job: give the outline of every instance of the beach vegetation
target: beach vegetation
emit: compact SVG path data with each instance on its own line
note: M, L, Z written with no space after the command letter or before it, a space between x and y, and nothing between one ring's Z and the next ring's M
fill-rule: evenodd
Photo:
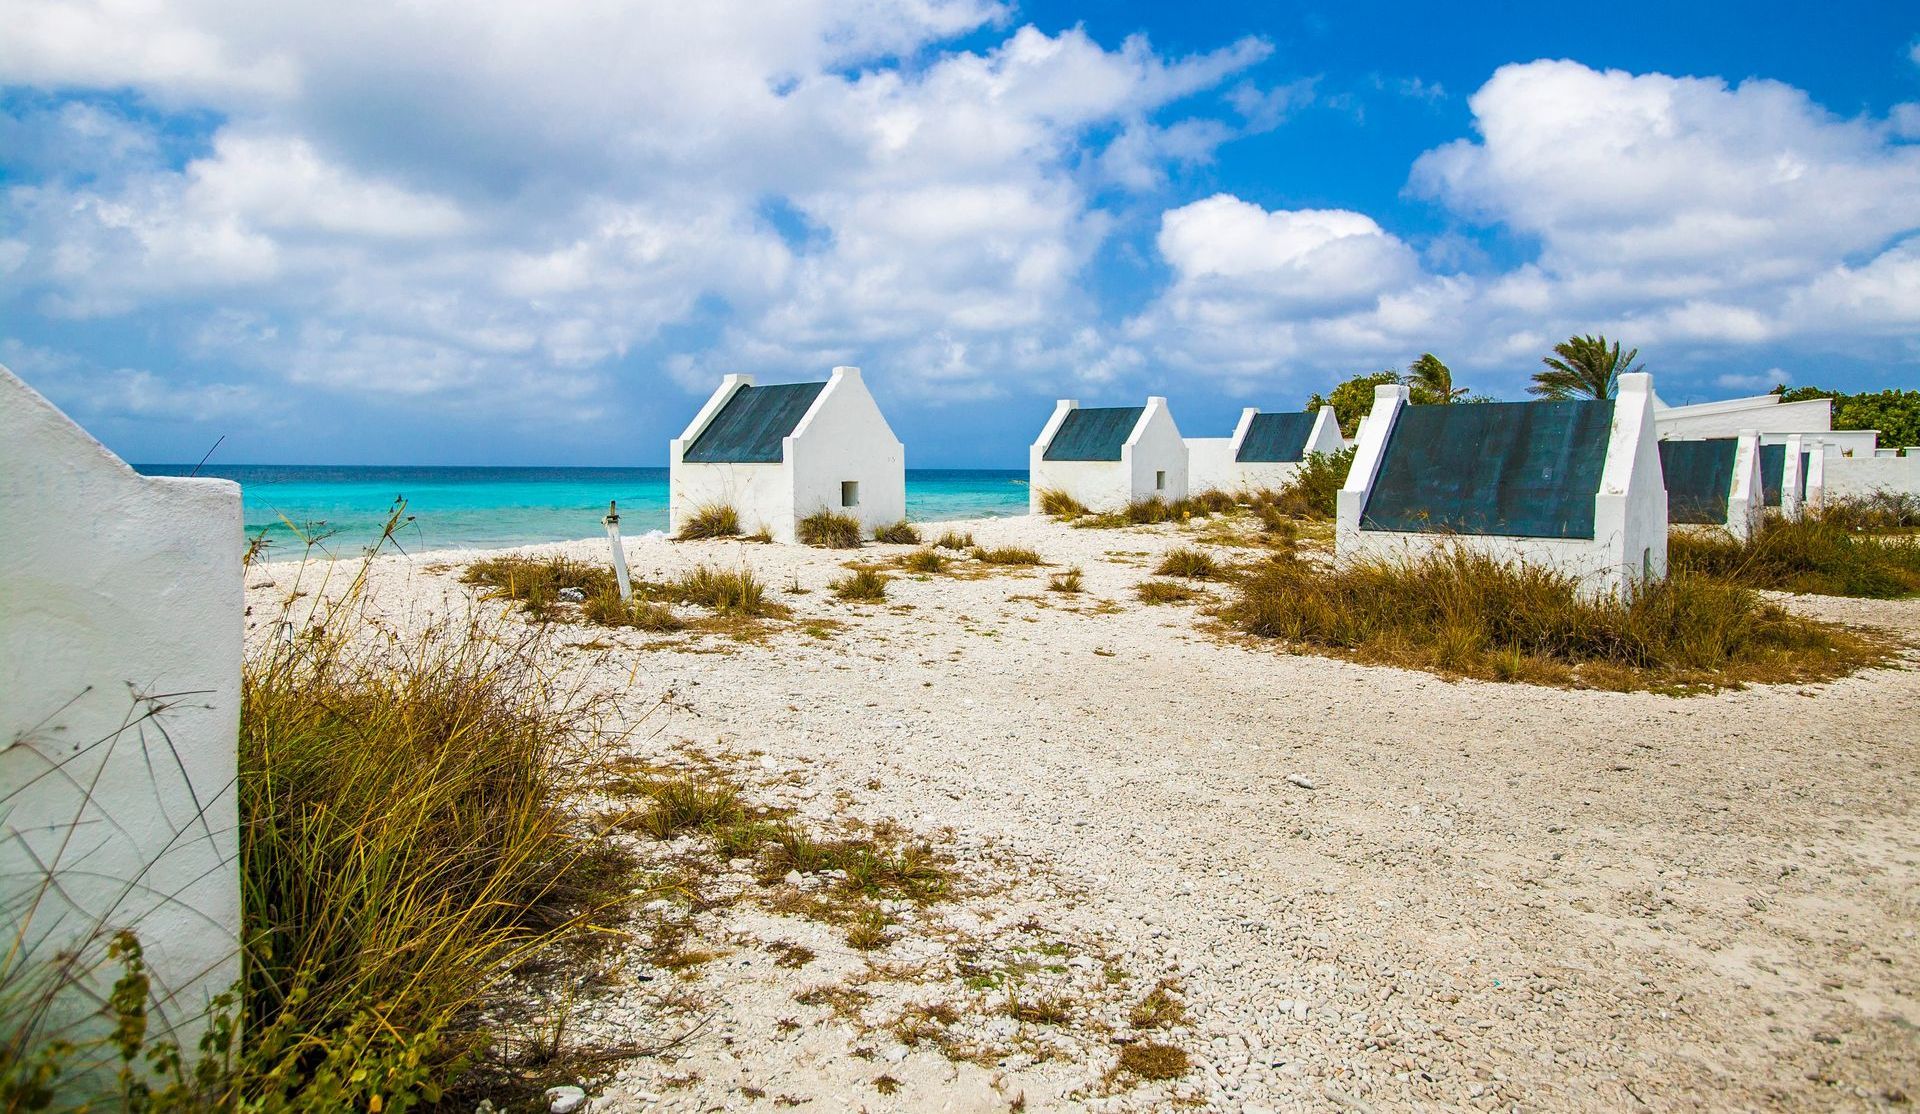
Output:
M673 601L703 607L723 616L762 618L786 618L790 613L789 609L770 598L764 581L749 568L723 569L702 563L663 586L648 586L648 591L660 594Z
M679 540L710 539L739 536L742 532L738 512L731 504L716 503L699 507L683 525L677 536Z
M1188 1053L1175 1046L1150 1041L1122 1046L1115 1071L1115 1075L1145 1081L1159 1081L1175 1079L1184 1075L1191 1069L1191 1060Z
M617 598L617 585L610 567L575 560L564 556L538 557L509 554L477 560L468 565L462 576L462 582L489 588L489 597L515 600L524 614L533 619L549 621L559 617L563 590L571 589L588 597L611 594Z
M885 599L887 586L890 578L876 569L869 567L852 569L847 576L830 583L829 587L836 598L844 602L877 602Z
M909 571L928 574L938 574L944 572L952 559L940 552L938 548L928 547L904 555L898 559L900 566Z
M1872 534L1852 524L1877 517L1874 508L1838 505L1824 513L1809 513L1794 521L1771 513L1751 536L1742 540L1723 530L1674 530L1669 535L1669 567L1673 570L1712 577L1749 587L1801 593L1876 598L1896 598L1920 594L1920 538L1907 534ZM1900 520L1896 511L1879 520Z
M1576 335L1554 346L1553 355L1542 358L1543 369L1534 373L1529 392L1544 399L1560 401L1576 399L1604 400L1616 397L1620 374L1644 371L1644 365L1634 365L1639 350L1633 349L1622 353L1622 345L1617 341L1609 345L1605 335Z
M1053 518L1065 520L1079 517L1088 513L1088 508L1069 493L1062 489L1045 488L1038 492L1042 513Z
M1048 588L1051 591L1068 594L1080 593L1083 589L1083 572L1081 568L1075 567L1053 576L1049 579Z
M1176 581L1149 579L1136 586L1136 597L1143 603L1150 605L1158 605L1188 602L1205 596L1204 592Z
M859 548L862 538L860 522L852 516L823 509L796 522L796 536L802 544L815 547L844 549Z
M1240 574L1235 597L1220 613L1239 631L1307 651L1461 677L1617 690L1642 689L1680 693L1759 683L1826 681L1883 660L1892 651L1878 638L1792 615L1737 584L1682 569L1624 596L1584 597L1571 577L1550 569L1449 549L1404 562L1355 562L1331 569L1281 553Z
M976 560L986 564L1008 566L1036 566L1044 563L1041 556L1031 548L1023 547L999 547L990 549L976 546L971 552L971 556Z
M1157 576L1171 576L1205 580L1218 577L1222 571L1220 566L1211 555L1201 550L1189 547L1178 547L1167 552L1155 570Z
M1130 1024L1137 1029L1167 1028L1185 1024L1187 1013L1184 1003L1178 995L1178 984L1171 979L1163 979L1139 1002L1130 1009L1128 1016Z
M607 627L627 627L651 633L668 633L684 629L687 624L667 606L635 597L623 601L615 590L589 596L581 606L581 615L587 622Z
M920 531L907 520L903 519L897 522L876 528L873 538L876 543L906 545L918 545L921 541Z
M937 540L933 543L935 548L964 552L972 549L975 545L973 535L970 531L964 532L949 529L944 531Z
M1343 436L1350 440L1356 435L1359 423L1373 408L1377 386L1400 383L1403 379L1397 370L1387 369L1374 373L1358 375L1339 384L1325 397L1317 393L1311 396L1303 408L1311 413L1323 406L1332 406Z
M1271 508L1274 514L1299 518L1329 520L1337 516L1338 494L1345 482L1358 447L1350 446L1331 453L1309 453L1288 484L1277 492L1261 492L1255 498L1256 508Z

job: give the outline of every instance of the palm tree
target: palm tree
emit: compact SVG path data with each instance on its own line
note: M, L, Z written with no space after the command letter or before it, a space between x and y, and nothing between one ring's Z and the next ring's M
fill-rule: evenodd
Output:
M1468 394L1467 388L1454 388L1450 369L1432 353L1424 353L1409 366L1406 380L1411 389L1411 401L1418 404L1443 404L1456 402Z
M1572 337L1554 348L1556 356L1542 358L1545 369L1535 373L1530 393L1552 400L1564 400L1580 398L1609 399L1615 397L1619 374L1642 371L1644 365L1632 366L1639 350L1629 350L1623 358L1618 341L1609 346L1604 336L1585 335Z

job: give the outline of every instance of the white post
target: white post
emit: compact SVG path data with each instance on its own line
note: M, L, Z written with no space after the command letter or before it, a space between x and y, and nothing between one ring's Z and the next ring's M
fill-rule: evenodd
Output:
M619 518L615 501L610 500L608 513L603 520L611 547L612 561L620 598L624 601L631 597L631 586L619 529Z

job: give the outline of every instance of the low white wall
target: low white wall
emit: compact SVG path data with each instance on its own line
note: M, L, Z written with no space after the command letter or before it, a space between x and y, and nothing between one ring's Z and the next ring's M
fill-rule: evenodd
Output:
M8 941L16 939L25 907L51 864L56 881L31 915L29 952L44 957L80 945L100 929L136 931L152 978L150 1029L194 1051L208 1001L238 980L240 917L236 776L243 619L243 523L238 485L217 480L140 477L4 368L0 368L0 627L0 908Z
M1826 499L1863 497L1877 492L1887 492L1920 495L1920 454L1895 457L1835 457L1830 455L1825 459L1823 493Z
M1046 491L1062 491L1095 513L1112 513L1125 509L1132 496L1132 483L1127 465L1121 461L1044 461L1036 451L1030 464L1030 500L1033 511L1037 514L1039 497Z
M670 447L670 532L677 534L691 517L704 508L723 505L735 508L744 533L753 534L765 528L776 540L792 543L795 523L791 469L787 464L733 464L687 463L680 459L687 441L675 440Z
M1235 443L1232 437L1219 438L1186 438L1188 460L1188 487L1194 493L1217 491L1235 492L1241 489L1239 470L1242 466L1235 461Z
M905 519L904 471L906 453L868 391L857 368L840 367L786 444L786 454L793 467L793 513L800 519L825 509L854 516L867 532ZM842 507L842 482L859 483L859 503L853 507Z
M1766 434L1823 433L1830 429L1832 400L1823 398L1784 403L1771 394L1675 407L1660 407L1654 414L1659 436L1664 439L1699 439L1737 436L1742 430L1759 430Z

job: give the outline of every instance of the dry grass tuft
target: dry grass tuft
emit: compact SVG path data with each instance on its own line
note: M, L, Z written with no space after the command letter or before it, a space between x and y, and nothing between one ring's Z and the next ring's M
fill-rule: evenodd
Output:
M682 630L687 625L666 606L636 598L621 601L616 592L589 596L581 609L582 615L588 622L608 627L627 627L649 632L664 633Z
M1088 514L1088 508L1067 492L1057 489L1043 489L1038 492L1042 514L1058 519L1072 519Z
M1043 563L1041 556L1031 548L1021 547L1003 547L991 549L976 547L971 551L971 556L976 560L986 564L1009 566L1036 566Z
M858 520L851 516L824 509L797 521L796 528L797 539L803 544L816 547L845 549L858 548L861 543L861 528Z
M904 519L898 522L877 528L874 532L874 542L886 544L919 545L922 539L917 528Z
M936 548L929 547L904 555L897 560L901 568L914 572L932 574L943 573L947 568L951 559Z
M1129 1023L1137 1029L1167 1028L1183 1024L1187 1016L1185 1006L1176 995L1177 985L1170 980L1161 980L1152 991L1129 1011Z
M1121 1051L1116 1072L1144 1081L1163 1081L1181 1077L1190 1070L1191 1060L1186 1052L1174 1046L1152 1042L1144 1042L1124 1046Z
M829 588L837 599L849 602L877 602L886 599L886 588L890 578L873 568L860 568L852 571L844 578L829 583Z
M654 590L677 602L705 607L720 615L759 618L785 618L791 613L786 607L768 598L765 584L749 569L725 570L701 564L666 585Z
M963 552L974 548L974 539L971 532L961 532L949 529L943 532L939 538L933 544L937 548Z
M1053 575L1049 580L1048 587L1049 591L1071 594L1083 592L1083 572L1078 566L1065 572Z
M1204 597L1205 593L1187 585L1171 581L1159 580L1146 580L1135 588L1137 598L1143 603L1150 605L1181 603Z
M513 555L505 555L473 561L462 575L462 582L490 588L489 597L515 600L528 617L546 621L560 617L561 591L573 588L588 597L611 596L617 599L617 587L611 568L573 560L562 556L541 558Z
M1637 591L1630 599L1583 599L1571 579L1554 571L1451 550L1404 564L1368 563L1327 570L1284 555L1258 565L1240 581L1237 598L1222 612L1235 627L1247 633L1358 660L1428 670L1442 675L1584 687L1688 692L1754 683L1821 682L1882 661L1891 649L1877 639L1792 615L1742 587L1684 571Z
M1155 570L1156 575L1206 580L1219 577L1221 569L1212 556L1200 550L1181 546L1168 552Z
M727 504L712 504L699 508L686 522L676 536L680 541L740 536L741 532L740 520L735 508Z

